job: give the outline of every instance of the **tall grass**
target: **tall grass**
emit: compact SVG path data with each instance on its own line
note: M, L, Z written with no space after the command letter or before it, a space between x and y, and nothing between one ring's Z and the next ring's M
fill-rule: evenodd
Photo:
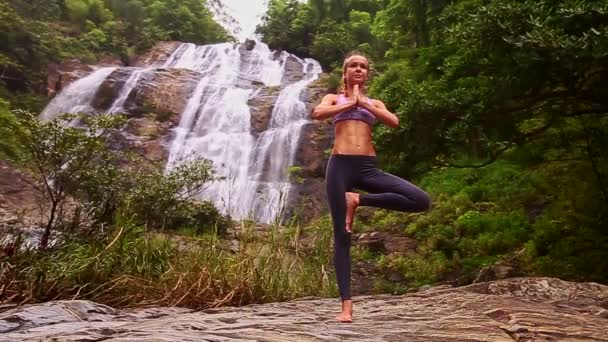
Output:
M87 299L117 307L156 305L189 307L197 309L225 305L238 305L284 300L304 296L335 296L334 276L330 274L331 230L323 219L304 228L294 224L285 227L271 226L269 231L257 236L253 224L242 223L236 234L237 252L229 248L231 242L215 233L179 238L147 231L129 220L118 220L117 228L102 241L91 241L82 237L73 237L47 251L23 251L10 256L5 255L0 258L0 302L21 304L60 299Z

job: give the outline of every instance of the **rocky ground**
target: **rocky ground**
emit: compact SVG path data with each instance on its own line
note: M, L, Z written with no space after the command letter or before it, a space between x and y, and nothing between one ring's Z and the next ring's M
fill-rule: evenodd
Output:
M383 295L355 297L355 322L351 324L337 323L333 321L338 305L337 299L305 298L288 302L246 306L238 308L230 307L194 311L178 308L155 308L120 310L86 301L62 301L8 309L0 314L0 341L342 341L346 340L359 341L608 341L608 286L591 283L571 283L552 278L513 278L505 280L475 284L459 288L439 287L403 296Z

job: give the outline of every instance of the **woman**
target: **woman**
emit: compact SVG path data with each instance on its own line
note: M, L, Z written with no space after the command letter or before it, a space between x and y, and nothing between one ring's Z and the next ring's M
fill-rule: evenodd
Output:
M314 108L312 115L315 120L322 120L332 118L335 132L335 141L326 174L326 188L334 232L334 260L337 279L342 305L342 313L335 318L341 322L352 322L352 303L350 289L351 268L350 249L353 218L357 206L370 206L408 212L420 212L430 209L430 198L424 191L412 184L398 177L381 171L376 167L376 155L372 140L372 126L376 120L394 128L399 126L399 118L389 111L382 101L367 98L364 87L370 73L368 59L359 53L353 53L343 61L342 89L339 94L329 94L324 97L319 105ZM364 190L367 194L352 192L353 188Z

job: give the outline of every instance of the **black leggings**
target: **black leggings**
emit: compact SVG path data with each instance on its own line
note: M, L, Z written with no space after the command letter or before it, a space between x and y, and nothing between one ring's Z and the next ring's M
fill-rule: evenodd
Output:
M370 206L406 212L421 212L430 209L430 198L424 191L409 182L390 174L383 172L377 168L375 156L333 154L329 160L326 176L326 190L333 223L334 235L334 262L341 300L351 300L350 286L351 270L351 260L350 256L351 236L345 229L346 211L346 203L345 192L351 192L354 187L369 193L360 195L360 206Z

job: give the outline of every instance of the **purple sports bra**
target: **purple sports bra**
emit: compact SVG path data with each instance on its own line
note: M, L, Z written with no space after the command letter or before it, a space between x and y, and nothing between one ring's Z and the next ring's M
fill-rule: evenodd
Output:
M351 109L344 111L336 115L332 118L332 122L335 126L335 123L340 121L347 120L359 120L365 122L372 127L376 119L374 115L367 110L361 107L356 107ZM336 102L337 105L347 102L347 98L343 94L339 94L338 98ZM368 97L367 101L371 104L371 101Z

